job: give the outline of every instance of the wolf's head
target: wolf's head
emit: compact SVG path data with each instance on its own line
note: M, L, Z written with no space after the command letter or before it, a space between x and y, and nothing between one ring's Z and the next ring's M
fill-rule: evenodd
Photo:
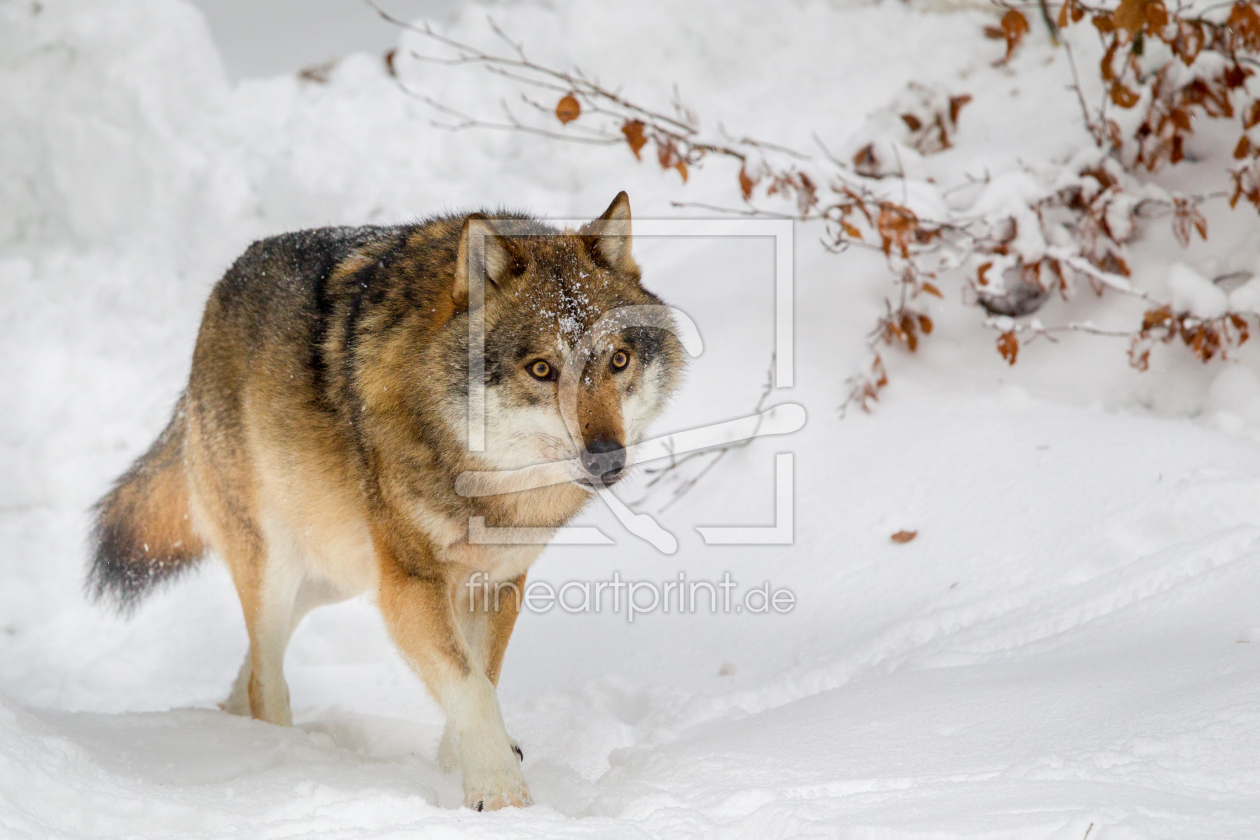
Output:
M521 218L490 219L475 213L463 224L453 290L456 306L470 314L453 326L470 328L471 346L478 345L478 312L484 325L484 447L478 457L495 469L511 469L544 462L571 461L566 477L585 486L614 483L629 469L628 448L639 442L679 382L685 358L667 308L658 297L641 287L639 269L631 254L631 217L628 196L622 191L602 216L576 230L559 231L533 220ZM474 351L469 376L474 382L479 374ZM474 421L478 412L475 388L470 403ZM462 424L468 419L467 408L451 419Z

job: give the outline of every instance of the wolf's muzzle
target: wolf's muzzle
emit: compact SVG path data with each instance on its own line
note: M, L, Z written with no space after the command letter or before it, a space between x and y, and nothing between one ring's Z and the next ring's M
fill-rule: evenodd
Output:
M582 455L582 464L587 473L607 485L614 483L620 476L626 464L626 452L620 442L606 438L597 438L588 445Z

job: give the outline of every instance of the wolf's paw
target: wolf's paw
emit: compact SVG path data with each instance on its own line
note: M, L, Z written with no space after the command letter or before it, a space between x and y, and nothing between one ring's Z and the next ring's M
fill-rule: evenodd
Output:
M496 774L492 777L486 777L475 783L465 780L464 806L476 811L493 811L508 807L527 807L533 804L529 789L524 779L518 772L513 779L509 774Z
M465 794L464 805L476 811L496 810L507 807L526 807L532 804L532 799L521 769L519 748L509 740L510 752L499 747L482 751L468 749L469 744L462 744L463 787Z

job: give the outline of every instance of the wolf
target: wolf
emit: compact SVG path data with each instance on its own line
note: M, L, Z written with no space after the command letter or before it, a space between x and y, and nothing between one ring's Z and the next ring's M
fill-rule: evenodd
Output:
M88 590L128 611L155 586L180 576L211 551L227 563L241 602L250 647L224 708L281 726L292 722L282 658L291 635L310 609L366 593L374 597L393 641L447 715L440 753L444 766L462 768L464 804L479 811L531 804L520 749L505 730L495 689L520 606L520 591L542 544L487 545L470 539L470 518L492 527L557 529L630 469L629 453L680 383L685 355L668 325L609 319L627 308L664 306L644 285L633 257L630 202L623 191L598 219L564 231L519 212L449 214L402 226L317 229L267 238L250 246L213 288L204 311L187 384L163 433L96 505ZM493 495L461 495L455 487L461 474L516 470L535 464L560 464L564 480ZM509 588L509 598L460 597L471 579ZM476 412L482 414L483 439L470 446Z

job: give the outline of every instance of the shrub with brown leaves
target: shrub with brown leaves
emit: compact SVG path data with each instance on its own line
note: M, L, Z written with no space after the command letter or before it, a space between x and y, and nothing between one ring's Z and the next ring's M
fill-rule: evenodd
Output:
M1152 297L1131 284L1127 245L1149 219L1169 218L1173 237L1183 246L1210 235L1201 204L1218 198L1260 206L1260 104L1246 84L1260 64L1260 0L1244 0L1192 14L1158 0L1122 0L1111 6L1066 0L1055 15L1042 5L1047 27L1071 31L1087 19L1103 50L1096 77L1107 94L1100 107L1088 107L1066 32L1063 39L1088 135L1082 140L1096 149L1048 190L1028 185L1022 172L994 176L993 192L1008 199L983 210L933 219L915 212L888 181L904 180L903 157L932 155L952 146L969 94L914 84L883 112L871 116L869 136L847 154L835 157L819 140L820 154L707 130L674 94L672 113L648 108L592 81L586 72L556 70L531 61L522 46L494 28L511 53L499 56L386 16L456 53L454 58L417 58L485 66L536 91L563 91L553 108L525 99L553 121L550 125L524 122L508 111L505 123L489 123L428 99L439 111L460 120L450 128L509 128L573 142L624 144L638 161L651 146L656 164L688 181L690 170L713 158L734 161L733 186L742 204L708 209L823 223L825 246L838 253L855 246L877 249L887 261L894 288L868 339L872 359L867 370L851 378L847 403L869 408L889 379L880 348L896 346L913 353L934 328L922 298L940 296L943 279L961 282L963 297L986 311L985 325L997 330L996 351L1012 366L1020 358L1021 340L1071 331L1128 338L1130 363L1145 370L1153 345L1179 342L1205 363L1246 342L1253 313L1229 312L1205 318ZM1241 135L1233 148L1232 190L1185 196L1160 189L1142 176L1185 160L1186 143L1200 120L1240 119ZM1052 297L1070 298L1080 290L1139 298L1148 307L1141 323L1128 330L1100 329L1086 322L1044 326L1034 315ZM1033 29L1022 7L1002 5L999 22L985 32L1005 45L995 64L1010 67Z

